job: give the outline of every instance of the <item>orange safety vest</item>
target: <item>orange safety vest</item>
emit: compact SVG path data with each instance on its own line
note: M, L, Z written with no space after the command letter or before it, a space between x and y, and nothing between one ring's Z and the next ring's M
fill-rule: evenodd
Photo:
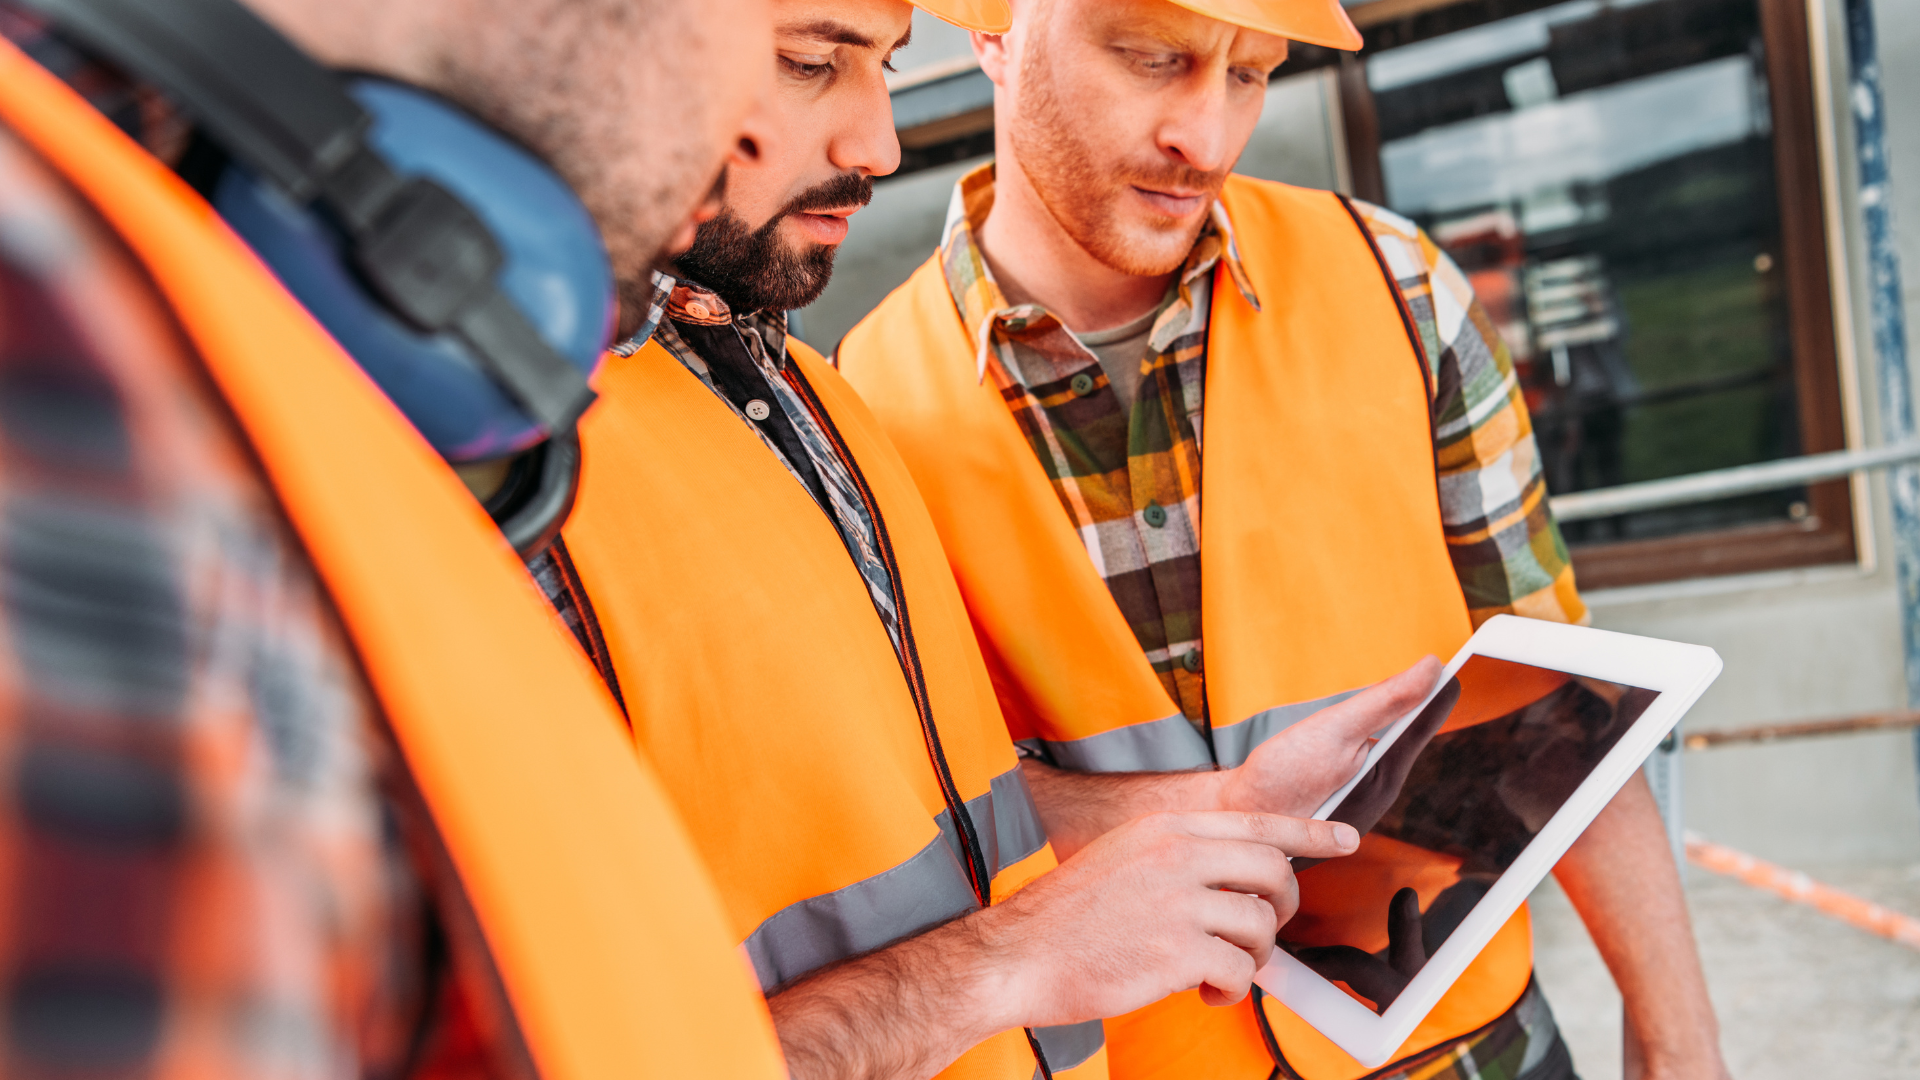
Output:
M1203 464L1202 621L1208 702L1217 761L1230 767L1283 727L1432 653L1447 658L1471 635L1470 616L1441 531L1425 361L1410 338L1398 297L1362 228L1334 195L1234 176L1221 196L1247 249L1244 265L1266 310L1256 311L1234 287L1215 287L1209 331ZM1016 737L1031 740L1063 767L1100 771L1189 768L1215 760L1163 689L998 392L979 377L975 350L935 257L848 334L838 349L839 368L881 417L932 510ZM1115 1078L1264 1077L1274 1066L1249 1006L1210 1011L1190 992L1106 1024ZM1404 1045L1401 1056L1459 1037L1495 1019L1520 998L1531 972L1529 922L1523 907ZM1377 921L1392 890L1368 865L1427 857L1369 836L1359 853L1324 868L1354 884L1332 911L1311 903L1296 917L1295 930L1350 917ZM1265 1011L1287 1066L1309 1080L1351 1080L1370 1071L1271 999Z
M196 194L53 76L0 39L0 121L77 188L146 268L238 420L339 613L468 894L537 1068L550 1080L640 1076L774 1079L785 1075L769 1019L731 947L717 897L654 773L624 744L618 712L490 522L437 456Z
M1055 865L936 534L906 469L867 410L817 353L790 339L788 377L855 463L884 551L893 564L907 665L897 656L867 587L830 518L753 430L659 343L606 363L596 384L602 398L582 424L583 474L575 512L561 535L597 621L638 742L658 765L717 881L739 939L769 992L824 965L910 937L979 907L967 850L978 849L996 901ZM1037 1032L1056 1077L1105 1078L1101 1026L1097 1022ZM1036 1064L1023 1032L1014 1029L973 1048L942 1076L1030 1080ZM950 806L962 802L979 844L965 843Z

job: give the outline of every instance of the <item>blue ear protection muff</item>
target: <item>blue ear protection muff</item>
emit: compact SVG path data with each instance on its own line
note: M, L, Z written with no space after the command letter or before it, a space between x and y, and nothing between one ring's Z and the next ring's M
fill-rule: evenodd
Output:
M542 161L438 98L396 83L363 77L350 82L351 95L373 118L367 141L396 171L435 180L475 212L502 249L498 286L549 347L583 372L590 372L609 339L615 312L612 277L596 226L572 192ZM347 236L328 216L296 203L243 165L224 169L213 192L214 207L449 461L464 463L496 459L525 450L548 434L488 372L457 332L422 330L395 311L354 272Z
M320 66L235 0L27 0L75 38L168 93L227 161L207 189L218 211L446 459L458 465L517 457L488 509L523 554L545 546L570 509L579 469L575 422L594 397L587 383L611 337L616 307L611 270L597 227L572 190L535 155L459 109L427 92L372 77L343 77Z

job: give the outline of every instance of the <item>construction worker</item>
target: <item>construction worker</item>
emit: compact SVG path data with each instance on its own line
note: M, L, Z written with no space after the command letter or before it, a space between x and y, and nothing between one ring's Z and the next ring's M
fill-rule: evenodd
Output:
M1214 812L1157 815L1114 829L1059 866L1032 800L938 539L904 467L864 407L819 355L786 335L785 312L819 294L850 216L899 160L885 78L887 59L907 41L913 9L901 0L776 0L774 89L758 128L781 134L776 144L746 147L731 164L721 215L702 225L659 304L666 315L649 344L609 361L596 382L602 398L580 426L584 467L575 513L531 569L614 691L715 873L733 928L763 987L794 1077L1104 1078L1102 1021L1179 990L1222 1004L1242 998L1295 902L1286 856L1349 851L1350 827L1252 812L1271 809L1261 790L1317 785L1316 801L1353 775L1370 733L1426 694L1438 672L1431 661L1302 728L1344 746L1345 756L1269 754L1217 777L1224 797ZM994 0L916 0L925 11L984 33L1006 29L1006 11Z
M771 1080L784 1075L765 1008L734 953L717 897L655 775L626 747L619 711L525 580L522 565L439 457L330 338L360 332L336 311L324 331L261 264L294 274L289 251L245 248L190 182L234 208L261 204L342 246L315 248L307 270L343 279L344 258L395 290L359 303L442 300L460 335L409 331L477 379L543 359L499 310L500 278L531 274L586 316L610 313L611 274L591 217L533 151L560 168L609 222L619 276L649 281L649 263L699 203L764 81L762 56L736 61L703 22L723 18L728 47L767 46L764 4L433 0L261 0L255 12L229 0L0 2L0 608L5 626L0 701L6 830L0 1071L11 1076L692 1076ZM598 293L570 293L489 219L561 206L577 220L570 260L597 272ZM441 137L457 165L484 159L520 188L477 199L394 164L394 130ZM514 393L571 385L550 366ZM314 59L364 74L350 84Z
M1033 752L1025 773L1045 818L1076 822L1062 849L1170 802L1169 784L1193 785L1203 806L1205 773L1144 784L1122 773L1234 766L1294 720L1427 654L1451 655L1479 623L1499 612L1573 622L1587 617L1544 495L1536 450L1508 354L1458 269L1405 218L1332 194L1231 176L1290 40L1355 50L1362 42L1336 0L1016 0L1011 31L974 37L975 54L996 88L996 160L958 181L939 250L838 345L837 363L897 445L930 508L1015 736ZM1185 994L1106 1025L1113 1076L1133 1078L1388 1077L1571 1076L1570 1058L1532 977L1528 914L1515 914L1384 1070L1367 1070L1275 1001L1210 1011ZM1621 987L1646 1076L1723 1076L1715 1026L1663 826L1644 780L1632 781L1564 860L1557 874ZM1301 916L1386 909L1367 865L1426 856L1371 836L1340 873L1355 886Z

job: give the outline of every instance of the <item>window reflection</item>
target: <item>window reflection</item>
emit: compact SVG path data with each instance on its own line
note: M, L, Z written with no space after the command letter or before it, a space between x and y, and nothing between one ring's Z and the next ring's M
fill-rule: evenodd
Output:
M1389 206L1418 220L1465 269L1512 351L1534 420L1551 491L1562 493L1772 459L1800 453L1766 63L1756 0L1576 0L1372 54L1365 69L1379 124L1380 156ZM1569 541L1657 536L1803 515L1805 492L1791 491L1566 527Z

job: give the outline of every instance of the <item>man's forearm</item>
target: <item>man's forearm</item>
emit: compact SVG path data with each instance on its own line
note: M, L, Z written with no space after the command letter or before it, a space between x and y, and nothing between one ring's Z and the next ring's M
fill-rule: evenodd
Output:
M1023 770L1044 826L1058 858L1064 860L1113 828L1150 813L1220 809L1220 772L1209 769L1185 772L1086 773L1064 770L1030 759L1023 762Z
M1678 872L1658 810L1644 776L1634 776L1557 866L1556 876L1586 926L1622 993L1628 1022L1643 1049L1648 1077L1700 1077L1709 1080L1726 1075L1720 1056L1717 1023L1705 985Z
M995 905L878 951L816 972L771 995L769 1007L794 1078L929 1078L976 1044L1018 1028L1073 1024L1131 1012L1177 991L1201 987L1203 1000L1225 1005L1246 994L1256 970L1271 956L1277 928L1296 908L1298 895L1288 856L1327 858L1352 853L1360 839L1352 826L1254 813L1155 814L1115 829L1063 864L996 898Z
M769 997L769 1007L793 1080L920 1080L938 1073L968 1049L1000 1031L1021 1025L1008 1015L992 945L984 938L977 913L874 953L814 973Z

